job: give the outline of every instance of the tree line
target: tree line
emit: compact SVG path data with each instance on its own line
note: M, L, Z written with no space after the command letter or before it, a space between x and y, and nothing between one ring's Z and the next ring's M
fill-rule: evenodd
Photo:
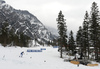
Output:
M80 26L78 31L77 32L76 37L76 41L73 36L73 32L71 29L69 36L69 38L66 33L67 32L67 28L66 23L64 17L64 15L63 15L61 10L60 13L59 12L57 20L57 24L59 36L58 42L59 40L59 44L61 47L65 46L66 48L66 50L72 50L73 53L76 49L77 48L79 48L79 51L84 53L85 54L85 58L86 58L90 59L89 55L93 52L95 53L95 60L100 60L100 55L99 57L100 53L100 14L99 9L96 2L93 2L92 5L90 13L90 16L86 10L86 12L84 18L84 22L83 20L82 26ZM62 55L61 56L62 58Z
M0 43L4 46L8 46L6 45L13 46L17 46L24 47L28 47L28 45L30 42L28 41L32 39L26 35L22 32L15 31L13 27L9 24L7 20L6 20L1 23L0 24L1 24L0 27L1 25L0 30Z
M86 10L86 12L84 18L83 25L79 27L79 29L77 33L76 40L77 46L81 48L79 49L85 53L85 56L88 52L88 60L89 58L89 54L92 52L96 53L95 54L95 59L98 60L100 59L100 56L98 56L100 53L100 13L98 8L97 3L93 2L92 5L90 13L90 16ZM93 49L93 50L90 49L94 48Z

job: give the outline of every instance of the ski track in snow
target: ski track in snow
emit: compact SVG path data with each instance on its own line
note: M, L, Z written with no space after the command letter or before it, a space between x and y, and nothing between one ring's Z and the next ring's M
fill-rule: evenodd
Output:
M86 66L80 64L79 67L76 65L72 64L69 62L64 62L64 59L61 59L60 56L59 52L56 50L58 50L57 48L49 47L41 47L43 46L39 47L28 48L12 47L4 47L0 46L0 69L100 69L100 63L99 66L92 67ZM27 49L38 50L40 50L40 48L46 48L46 50L44 50L41 52L27 52ZM21 52L24 51L24 54L22 58L20 57L19 57Z

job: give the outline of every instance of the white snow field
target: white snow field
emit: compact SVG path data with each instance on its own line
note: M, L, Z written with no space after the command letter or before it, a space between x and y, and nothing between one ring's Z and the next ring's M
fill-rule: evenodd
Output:
M6 47L0 46L0 69L100 69L100 65L98 62L99 66L89 67L91 66L85 66L80 64L79 67L76 65L72 64L69 62L64 62L64 59L60 58L60 55L57 48L49 47L41 47L43 46L39 47L24 48L16 47ZM27 52L27 50L31 50L29 49L36 50L40 50L40 48L46 48L46 50L44 50L41 52ZM21 52L23 51L25 52L22 58L20 57L19 57Z

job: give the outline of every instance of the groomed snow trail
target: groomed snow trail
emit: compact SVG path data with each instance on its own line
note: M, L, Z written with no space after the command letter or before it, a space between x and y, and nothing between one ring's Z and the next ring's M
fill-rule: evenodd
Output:
M56 50L58 50L57 48L49 47L42 47L41 45L41 47L25 48L15 47L17 48L13 47L4 47L0 46L0 69L100 69L100 63L99 66L93 67L92 67L81 65L80 64L78 68L77 65L71 64L70 62L66 62L62 61L65 59L61 59L60 56L59 52ZM44 50L41 52L27 52L28 49L35 50L40 50L42 48L46 48L46 50ZM21 52L24 51L25 53L23 57L21 57L23 58L19 57Z

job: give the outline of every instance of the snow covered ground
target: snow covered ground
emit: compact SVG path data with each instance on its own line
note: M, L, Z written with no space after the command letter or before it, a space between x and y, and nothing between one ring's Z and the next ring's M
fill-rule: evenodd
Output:
M100 63L99 66L91 67L89 66L85 66L80 64L79 67L76 65L72 64L69 62L64 62L64 59L61 59L60 56L59 52L56 50L58 50L57 48L49 47L42 47L41 45L41 47L25 48L15 47L17 48L13 47L6 47L0 46L0 69L100 69ZM46 48L46 50L44 50L41 52L27 52L28 49L36 50L40 50L40 48ZM21 57L23 58L19 57L21 52L24 51L25 53L23 57Z

